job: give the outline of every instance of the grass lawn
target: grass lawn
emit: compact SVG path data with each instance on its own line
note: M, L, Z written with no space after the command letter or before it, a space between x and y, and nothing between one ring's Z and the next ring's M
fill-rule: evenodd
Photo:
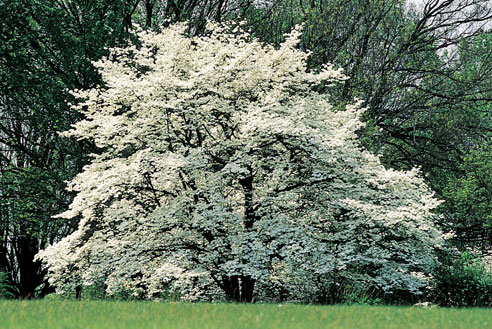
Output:
M422 329L455 329L492 328L492 309L448 309L442 308L426 309L411 307L347 306L321 306L286 304L260 304L244 305L238 304L184 303L131 302L94 301L0 301L0 328L39 329L74 328L78 329L107 328L174 328L200 329L215 328L219 329L230 328L238 329L267 328L286 328L307 329L326 328L383 329L387 328Z

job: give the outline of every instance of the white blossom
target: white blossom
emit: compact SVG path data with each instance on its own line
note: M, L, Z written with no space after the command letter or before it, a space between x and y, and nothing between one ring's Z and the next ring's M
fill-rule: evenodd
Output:
M371 286L387 293L404 290L417 294L427 281L435 263L434 250L442 246L444 238L433 222L432 210L439 204L416 169L405 172L385 169L377 157L364 150L358 142L356 133L363 125L359 118L363 110L361 101L356 100L341 111L335 111L329 101L330 95L316 91L316 86L340 83L347 78L328 64L318 73L306 72L306 54L296 48L301 29L294 30L279 49L263 45L244 32L229 32L229 27L210 23L208 35L192 38L185 36L185 24L174 25L157 34L141 31L137 34L142 45L111 49L112 56L95 63L105 82L104 86L72 93L81 101L75 107L87 118L74 126L65 136L94 140L101 151L69 185L77 194L68 211L59 216L69 218L81 215L79 227L74 233L42 251L38 256L45 264L50 282L61 291L72 290L75 286L104 281L109 294L125 290L138 297L161 298L176 296L189 300L231 299L236 300L277 300L281 294L292 300L308 301L339 279Z

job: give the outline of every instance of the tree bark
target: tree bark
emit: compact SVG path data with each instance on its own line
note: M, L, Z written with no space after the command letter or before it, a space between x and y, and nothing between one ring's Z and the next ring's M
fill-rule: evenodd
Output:
M227 300L232 301L236 301L236 302L240 301L239 276L231 276L229 277L223 277L222 282L223 280L223 285L224 291L226 295Z
M241 302L245 302L249 303L252 302L255 283L256 280L252 278L249 276L242 276L241 279Z
M37 240L33 237L27 236L19 238L17 243L18 251L17 255L18 259L19 273L19 293L20 297L30 299L35 297L35 290L42 282L42 276L40 272L40 261L33 261L35 255L39 252L37 245Z
M255 208L253 196L253 178L252 169L248 167L249 171L249 175L246 177L239 180L239 182L242 187L244 195L244 205L245 209L244 218L244 229L247 231L252 229L254 224L257 219L257 215L255 213ZM240 298L239 302L252 302L255 283L256 280L248 276L242 275L240 285L241 285ZM242 262L245 263L243 258Z
M146 12L146 27L151 28L152 26L152 22L154 3L155 5L154 1L150 0L146 0L145 4Z
M253 177L251 174L250 176L240 179L239 182L243 189L244 197L244 204L245 210L244 217L245 215L244 223L244 227L247 231L252 228L256 218L254 207L253 194Z
M82 292L82 287L81 285L77 285L75 289L75 297L77 300L81 300Z
M235 275L233 276L226 276L222 278L224 292L225 292L227 300L235 302L242 302L249 303L253 301L253 296L254 288L256 280L248 276L239 276Z

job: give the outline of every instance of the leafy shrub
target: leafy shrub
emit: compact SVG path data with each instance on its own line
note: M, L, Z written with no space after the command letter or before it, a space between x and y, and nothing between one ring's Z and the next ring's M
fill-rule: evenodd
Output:
M11 298L15 297L15 288L14 286L10 284L7 273L5 272L1 272L0 270L0 299Z
M379 305L383 303L383 298L379 297L380 295L373 289L368 289L358 288L354 287L352 291L343 296L343 303L351 305L353 304L360 305Z
M455 306L459 307L474 306L480 306L485 307L492 306L492 273L487 272L480 257L475 256L470 251L465 251L456 259L449 255L445 259L442 265L437 272L435 285L432 294L435 303L445 306Z
M313 300L315 303L322 304L332 304L365 305L378 305L383 303L383 299L384 293L380 290L366 283L362 280L358 281L338 277L328 284L325 284L324 289L319 289Z

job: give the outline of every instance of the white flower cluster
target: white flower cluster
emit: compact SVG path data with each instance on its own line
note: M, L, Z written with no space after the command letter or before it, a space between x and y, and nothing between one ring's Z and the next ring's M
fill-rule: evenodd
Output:
M415 170L404 172L385 169L377 158L360 147L355 133L362 125L359 117L363 109L358 101L341 111L334 111L328 100L329 96L315 91L315 86L335 84L346 79L342 72L328 65L317 74L306 72L307 54L297 49L299 29L294 30L279 49L264 45L237 29L210 23L204 36L192 38L185 36L185 24L174 25L160 33L139 32L139 46L111 49L112 56L95 63L105 82L104 86L74 93L81 101L76 107L86 117L65 135L94 141L102 151L69 185L77 194L70 208L61 217L81 216L79 230L38 254L48 270L50 282L62 291L103 281L109 293L129 292L138 297L157 298L176 296L189 300L222 299L249 301L253 299L273 300L280 299L307 300L343 280L374 287L388 293L401 290L417 293L424 286L435 263L434 250L442 246L444 238L434 225L431 211L439 204Z

